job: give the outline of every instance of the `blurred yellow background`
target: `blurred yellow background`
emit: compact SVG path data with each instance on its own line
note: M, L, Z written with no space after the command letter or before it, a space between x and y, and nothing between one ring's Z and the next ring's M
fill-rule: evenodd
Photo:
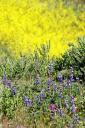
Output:
M77 37L85 35L85 13L83 10L82 12L73 10L72 6L68 7L64 6L61 0L60 1L58 4L55 0L0 0L0 42L7 43L8 47L12 50L12 53L17 56L21 55L20 54L20 53L24 54L33 52L36 47L36 45L40 47L40 46L42 43L46 43L50 40L51 44L50 56L54 55L58 55L57 56L61 53L65 53L64 52L67 48L67 44L70 42L75 42L77 38Z

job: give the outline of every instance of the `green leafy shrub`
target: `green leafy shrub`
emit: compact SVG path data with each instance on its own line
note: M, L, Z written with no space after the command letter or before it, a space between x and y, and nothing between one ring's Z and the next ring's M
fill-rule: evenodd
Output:
M56 72L58 69L60 71L65 69L69 69L71 65L74 69L74 72L75 76L79 76L81 78L79 79L85 80L85 37L81 37L83 38L78 38L78 43L75 45L71 45L67 52L63 55L62 54L62 58L57 58L56 61L55 68ZM68 73L68 70L67 71Z

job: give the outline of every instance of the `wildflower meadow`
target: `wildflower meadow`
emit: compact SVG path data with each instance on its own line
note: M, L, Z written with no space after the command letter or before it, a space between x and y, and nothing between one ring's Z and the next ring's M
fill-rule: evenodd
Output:
M85 0L23 0L0 0L0 128L62 128L85 128L85 5Z

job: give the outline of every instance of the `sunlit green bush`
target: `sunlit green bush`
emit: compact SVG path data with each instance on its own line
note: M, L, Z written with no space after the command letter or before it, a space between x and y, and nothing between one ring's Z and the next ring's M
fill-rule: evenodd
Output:
M77 45L69 44L70 46L68 51L63 55L62 56L61 58L57 58L56 61L55 68L56 72L57 70L61 71L62 70L67 69L67 71L65 73L67 72L68 75L68 72L69 67L71 67L72 65L75 70L75 76L79 76L81 80L82 79L85 80L85 37L81 37L83 38L78 38Z

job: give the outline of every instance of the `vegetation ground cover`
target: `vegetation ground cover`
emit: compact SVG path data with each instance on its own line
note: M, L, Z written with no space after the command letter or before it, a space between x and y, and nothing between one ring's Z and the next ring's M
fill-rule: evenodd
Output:
M85 46L85 38L83 37L78 40L77 46L72 45L69 49L62 57L63 58L49 58L49 51L50 45L42 45L42 47L36 51L34 55L28 56L22 56L19 59L15 60L11 58L5 58L5 59L0 66L0 72L1 80L0 89L1 91L0 96L0 100L1 104L0 108L2 120L6 117L10 125L9 127L19 127L17 126L21 125L24 127L36 128L40 127L40 123L42 128L49 127L56 128L54 127L62 128L66 127L67 128L80 128L80 127L84 128L85 126L85 120L84 122L85 116L84 117L85 109L85 78L84 80L85 74L84 70L85 66L84 64L85 60ZM78 64L81 64L80 69ZM71 53L72 56L70 56ZM74 50L75 52L72 51ZM67 57L68 54L69 56Z
M85 28L85 0L47 0L29 0L0 0L0 127L7 128L69 128L85 128Z

